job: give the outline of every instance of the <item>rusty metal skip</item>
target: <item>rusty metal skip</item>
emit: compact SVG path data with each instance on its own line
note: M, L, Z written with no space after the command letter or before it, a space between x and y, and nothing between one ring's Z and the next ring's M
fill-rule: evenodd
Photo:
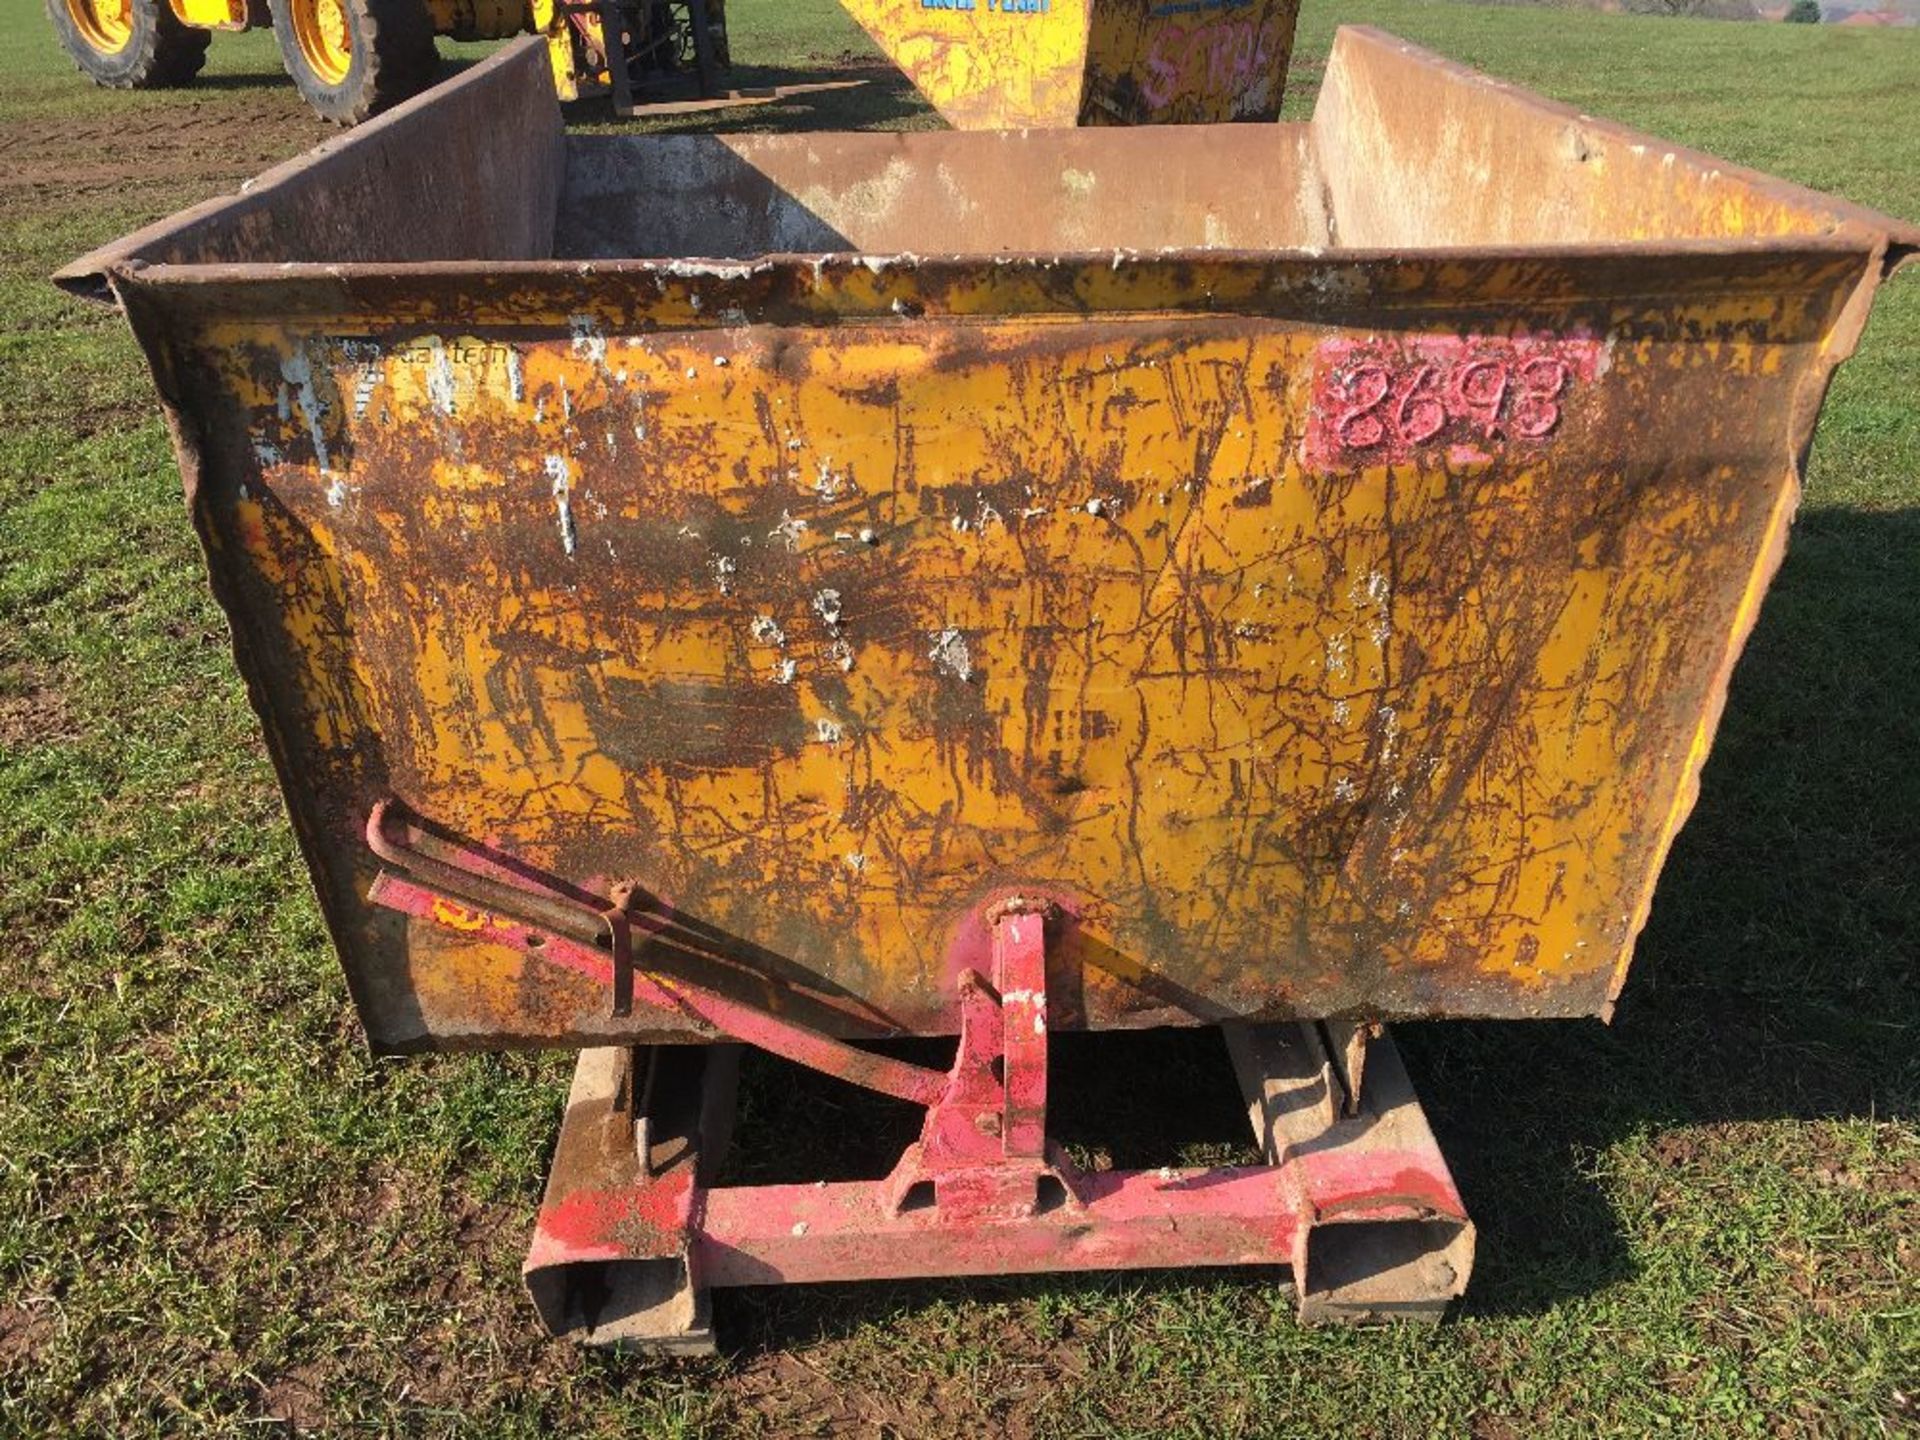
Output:
M1467 1283L1475 1233L1382 1023L1404 1018L1607 1016L1710 744L1731 669L1784 545L1814 419L1882 279L1920 247L1919 229L1555 106L1366 29L1339 33L1311 123L894 135L566 136L538 42L528 42L255 184L77 261L61 283L122 305L153 366L212 580L357 1006L378 1049L563 1046L583 1053L526 1273L540 1315L556 1334L681 1349L711 1345L710 1288L842 1278L1231 1263L1290 1266L1304 1317L1432 1316ZM1169 1024L1223 1027L1264 1164L1090 1173L1060 1153L1046 1122L1052 1034ZM739 1187L719 1183L741 1043L925 1108L920 1137L886 1176L859 1183ZM873 1047L891 1036L958 1036L944 1071ZM1103 92L1085 67L1047 94L1064 116ZM1000 6L958 15L1011 27L1062 12Z

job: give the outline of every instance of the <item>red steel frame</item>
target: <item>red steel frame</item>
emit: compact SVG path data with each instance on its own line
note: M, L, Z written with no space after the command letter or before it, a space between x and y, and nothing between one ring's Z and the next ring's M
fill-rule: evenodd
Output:
M737 1045L589 1049L583 1053L524 1273L547 1328L590 1342L686 1351L712 1348L706 1293L716 1287L847 1280L1222 1265L1290 1266L1304 1320L1437 1315L1464 1288L1472 1261L1474 1229L1390 1041L1371 1026L1227 1026L1227 1038L1266 1163L1248 1166L1092 1172L1077 1168L1048 1136L1047 905L1010 898L989 912L993 976L969 970L960 978L961 1032L948 1072L878 1055L688 981L634 970L627 935L654 922L627 891L609 901L566 886L529 890L527 879L433 847L423 834L396 839L384 806L369 820L369 848L416 879L383 871L374 898L402 912L440 920L451 901L461 927L608 981L618 1006L637 1004L690 1011L717 1032L927 1109L921 1134L882 1180L736 1187L711 1183L730 1126Z

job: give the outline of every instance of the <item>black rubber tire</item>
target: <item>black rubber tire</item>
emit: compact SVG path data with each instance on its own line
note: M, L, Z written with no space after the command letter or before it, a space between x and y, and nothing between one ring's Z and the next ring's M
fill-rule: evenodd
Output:
M435 47L433 19L423 0L338 0L347 17L351 58L347 75L335 85L314 71L303 54L293 26L290 8L313 0L271 0L273 29L284 65L304 100L320 117L343 126L355 125L426 89L434 80L439 60Z
M203 67L212 32L184 25L175 17L165 0L131 0L132 31L126 44L113 52L98 50L77 27L64 0L47 0L47 10L59 41L80 70L100 86L123 89L178 87L189 83Z

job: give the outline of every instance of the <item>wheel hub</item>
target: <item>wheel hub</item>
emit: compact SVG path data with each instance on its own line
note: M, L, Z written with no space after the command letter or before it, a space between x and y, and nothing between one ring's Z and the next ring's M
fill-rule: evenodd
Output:
M125 48L131 38L133 27L132 0L66 0L68 13L80 35L90 47L103 54L114 54Z
M292 12L293 26L302 57L315 76L328 85L339 85L345 81L352 62L351 30L346 10L340 0L293 0ZM113 3L113 0L93 0L93 3ZM73 4L87 0L72 0Z

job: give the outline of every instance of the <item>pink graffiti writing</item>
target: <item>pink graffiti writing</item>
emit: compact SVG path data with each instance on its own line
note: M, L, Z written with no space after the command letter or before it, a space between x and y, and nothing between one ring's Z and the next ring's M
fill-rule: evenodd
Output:
M1219 18L1188 26L1169 22L1156 29L1149 46L1141 91L1149 106L1158 111L1182 93L1220 93L1232 91L1265 71L1272 61L1259 25L1255 20Z

